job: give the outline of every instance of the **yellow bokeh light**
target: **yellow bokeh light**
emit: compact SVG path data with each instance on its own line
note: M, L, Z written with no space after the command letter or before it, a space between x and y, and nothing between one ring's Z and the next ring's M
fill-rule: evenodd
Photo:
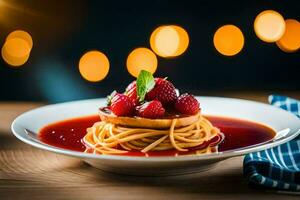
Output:
M159 56L164 57L171 57L176 51L179 45L179 36L177 32L173 27L169 26L162 26L164 27L159 27L157 31L154 31L155 35L154 33L150 38L150 44L152 48Z
M225 25L217 29L214 35L213 41L214 45L218 52L226 56L231 56L235 55L241 51L244 45L244 37L242 31L237 27L233 25Z
M178 56L184 53L187 49L189 45L189 36L185 29L181 28L183 27L173 25L172 27L176 30L179 36L180 41L179 44L179 45L176 51L173 56Z
M137 48L132 51L128 56L127 61L127 69L130 74L135 77L137 77L139 74L141 70L145 70L151 72L152 74L156 72L158 62L156 56L150 49L140 47L142 48Z
M158 55L162 57L173 57L178 56L185 52L189 44L189 38L188 34L182 27L173 25L169 25L167 26L161 26L155 29L152 33L150 39L150 45L153 51Z
M30 46L30 50L31 48L32 50L33 42L31 35L27 32L22 30L17 30L12 32L7 36L6 41L7 41L11 39L18 38L25 40L29 45Z
M300 47L300 24L297 20L293 19L287 19L286 21L285 19L286 27L284 35L283 35L276 43L279 48L285 52L293 52L297 51Z
M256 17L256 18L254 22L254 29L257 36L257 37L266 42L275 42L279 40L283 35L285 31L285 23L284 19L281 14L275 11L271 10L267 10L262 12Z
M20 38L14 38L6 41L3 46L1 52L2 56L6 63L7 63L12 66L20 66L24 64L28 60L30 53L31 49L28 43L24 40Z
M108 57L107 59L106 55L101 52L93 50L86 53L80 58L79 65L79 69L80 73L84 79L89 80L87 81L95 82L103 80L107 75L109 71L109 66L110 68Z

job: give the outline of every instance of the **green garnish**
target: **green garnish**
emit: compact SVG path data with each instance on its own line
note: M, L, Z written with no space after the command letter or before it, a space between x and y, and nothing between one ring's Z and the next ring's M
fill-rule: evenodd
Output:
M154 88L155 84L154 78L152 74L150 72L143 70L142 69L137 78L136 84L137 86L137 95L139 99L140 102L144 101L145 97L148 92Z

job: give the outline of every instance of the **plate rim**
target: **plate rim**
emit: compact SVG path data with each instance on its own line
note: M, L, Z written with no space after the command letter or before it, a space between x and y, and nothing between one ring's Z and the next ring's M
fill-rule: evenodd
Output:
M11 130L15 137L25 143L40 149L64 155L85 159L113 160L123 161L144 162L169 162L192 161L209 160L216 159L223 160L227 158L239 156L254 152L268 149L279 145L289 141L297 137L300 133L300 127L289 136L280 140L275 141L264 144L258 144L258 146L246 148L241 150L238 149L215 153L210 154L194 155L175 156L147 157L132 156L114 155L108 155L92 154L70 150L65 149L53 146L43 143L39 143L35 141L22 136L22 134L17 132L16 128L18 125L18 120L26 115L30 115L30 113L38 110L58 106L56 105L61 105L73 103L77 103L87 101L94 101L98 100L102 101L106 98L95 98L91 99L87 99L71 101L59 103L51 104L32 109L21 114L14 119L11 125ZM266 106L270 106L281 111L286 112L297 119L300 124L300 119L291 113L287 111L271 105L264 103L246 99L233 98L213 96L196 96L196 98L219 99L224 99L234 101L242 101Z

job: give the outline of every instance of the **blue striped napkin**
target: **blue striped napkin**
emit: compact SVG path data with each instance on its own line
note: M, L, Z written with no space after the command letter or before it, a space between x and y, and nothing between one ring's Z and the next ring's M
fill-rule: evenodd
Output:
M300 191L300 136L289 142L273 148L266 150L246 155L244 159L244 174L251 185L261 186L281 190ZM295 100L288 97L275 95L271 95L269 98L270 105L271 104L291 112L300 118L300 101Z

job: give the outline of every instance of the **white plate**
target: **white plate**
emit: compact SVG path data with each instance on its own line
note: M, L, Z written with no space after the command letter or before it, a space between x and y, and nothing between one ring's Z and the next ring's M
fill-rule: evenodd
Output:
M47 124L61 120L80 116L96 114L99 107L105 104L106 99L96 99L79 101L57 104L41 107L25 113L16 118L12 124L12 131L16 137L22 141L38 148L70 156L78 157L92 165L103 170L118 173L140 175L163 175L180 174L196 172L207 170L218 162L228 158L262 150L279 145L295 138L300 132L300 121L297 117L290 113L281 109L269 105L246 100L228 98L212 97L197 97L201 104L203 114L239 118L261 123L270 127L276 131L276 135L274 139L266 143L249 147L214 154L181 156L177 157L139 157L108 155L97 155L72 151L59 148L42 143L26 133L25 128L37 134L40 129Z

